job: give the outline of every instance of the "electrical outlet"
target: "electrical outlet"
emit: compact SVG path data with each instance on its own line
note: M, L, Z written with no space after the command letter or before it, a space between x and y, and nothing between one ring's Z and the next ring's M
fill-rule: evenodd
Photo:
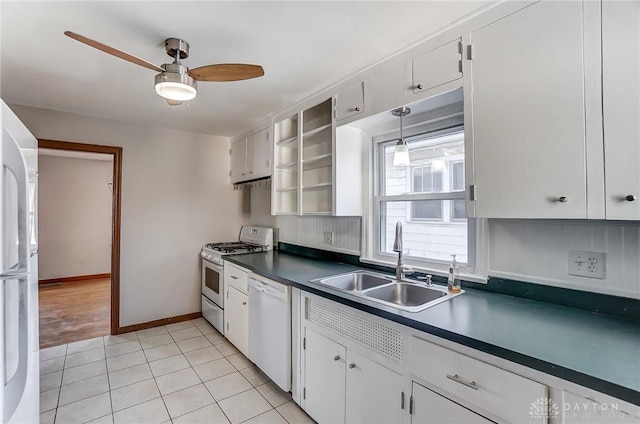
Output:
M333 245L334 241L334 233L332 232L324 232L324 243Z
M569 269L568 273L571 275L600 279L604 279L606 274L606 254L602 252L572 250L569 253Z

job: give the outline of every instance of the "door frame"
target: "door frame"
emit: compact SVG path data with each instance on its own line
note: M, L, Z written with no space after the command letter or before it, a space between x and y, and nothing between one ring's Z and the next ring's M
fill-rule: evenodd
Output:
M110 154L113 155L113 181L112 204L112 237L111 260L111 335L119 334L120 288L120 251L121 229L121 193L122 171L122 147L98 145L43 139L38 139L38 148L94 153Z

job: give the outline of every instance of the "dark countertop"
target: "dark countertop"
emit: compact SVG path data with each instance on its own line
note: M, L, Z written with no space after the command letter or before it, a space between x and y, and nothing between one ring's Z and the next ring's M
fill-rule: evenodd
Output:
M310 280L364 268L341 263L319 260L276 251L260 253L228 256L224 259L272 279L399 323L535 369L635 404L640 406L640 324L606 315L520 298L466 288L464 294L417 313L407 312L309 282Z

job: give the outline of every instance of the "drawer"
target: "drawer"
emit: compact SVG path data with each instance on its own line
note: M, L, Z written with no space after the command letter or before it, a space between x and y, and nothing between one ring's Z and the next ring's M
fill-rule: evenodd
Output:
M225 286L230 286L235 288L245 294L248 294L248 277L249 271L225 261L224 270L224 282Z
M541 384L470 357L439 346L416 337L412 337L410 342L409 365L412 374L428 383L437 392L444 391L460 401L462 405L472 410L483 410L512 423L531 422L530 408L547 400L547 387Z

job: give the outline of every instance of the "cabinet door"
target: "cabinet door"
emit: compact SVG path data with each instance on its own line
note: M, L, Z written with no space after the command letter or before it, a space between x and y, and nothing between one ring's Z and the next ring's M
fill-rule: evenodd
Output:
M346 423L379 423L383 424L390 423L400 423L402 419L402 376L383 366L351 351L347 354Z
M364 93L365 87L363 81L340 92L336 96L336 119L339 121L360 114L364 112Z
M640 3L636 1L602 1L603 106L605 151L606 211L606 219L615 219L636 220L640 219L640 80Z
M249 343L248 304L248 296L233 287L227 287L227 297L225 305L226 337L236 348L246 356L250 355L248 347Z
M412 387L412 405L411 424L418 424L429 423L438 424L487 424L493 422L452 401L445 397L440 395L433 391L413 382Z
M475 153L476 217L529 218L586 218L585 137L585 103L583 81L583 56L582 3L578 1L559 2L543 0L472 32L471 87L472 116L465 116L465 120L470 119Z
M232 144L231 149L231 181L232 183L241 181L246 180L247 166L247 158L246 160L247 148L246 139L242 139L237 141Z
M462 49L461 40L457 39L413 59L412 64L412 89L414 94L420 93L434 87L453 81L462 77L461 61L462 59Z
M268 128L251 135L247 139L247 155L249 179L253 179L265 177L271 175L271 160L272 154Z
M304 408L306 412L320 424L329 423L336 424L345 422L345 373L346 351L345 347L307 328L305 330L305 385L304 390L305 396Z

